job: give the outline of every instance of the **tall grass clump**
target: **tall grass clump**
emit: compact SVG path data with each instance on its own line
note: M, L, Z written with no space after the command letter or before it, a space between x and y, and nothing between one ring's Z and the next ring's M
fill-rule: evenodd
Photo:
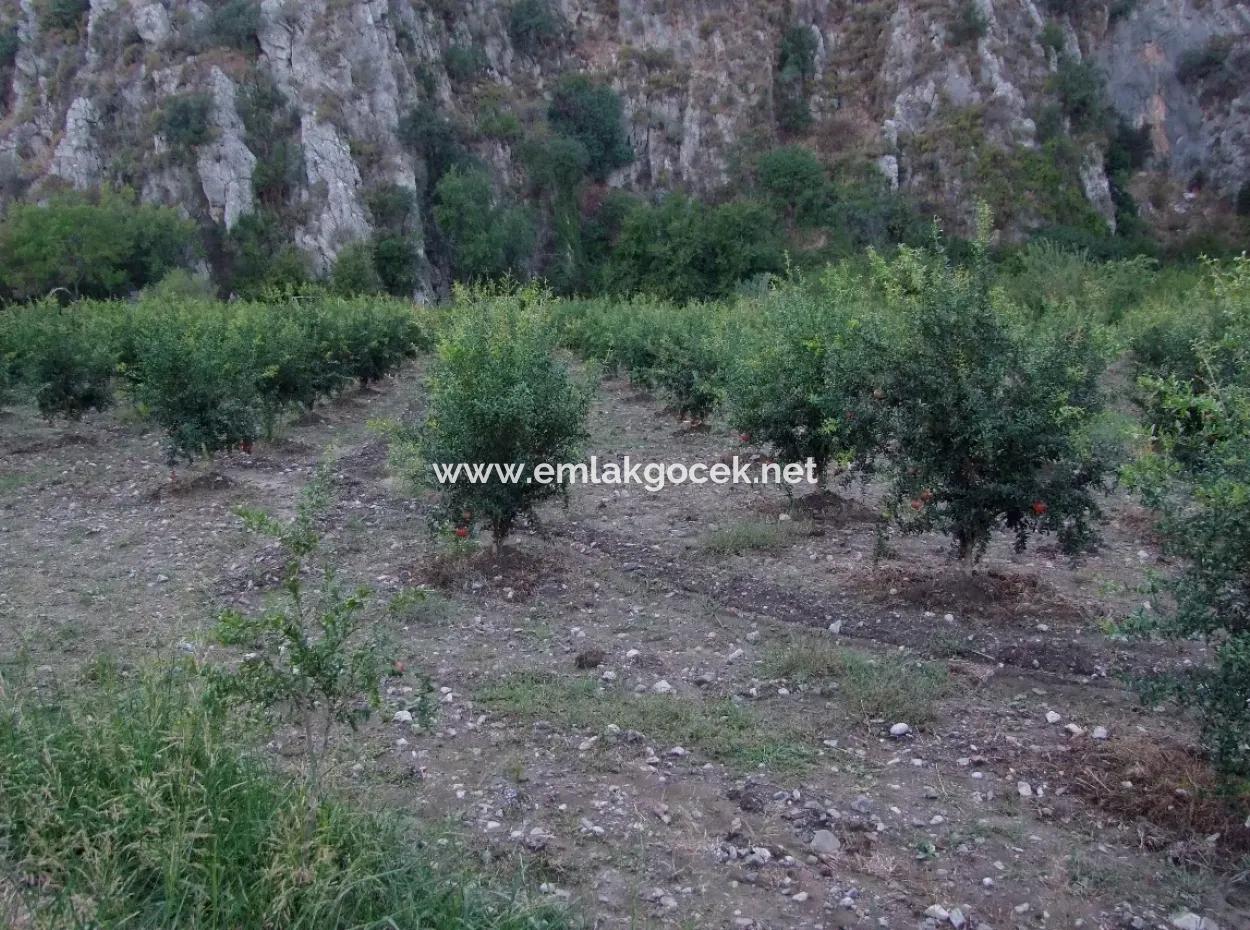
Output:
M111 675L91 692L65 692L42 702L5 689L0 699L0 844L9 869L26 892L22 905L32 926L196 930L278 927L294 930L399 927L466 930L551 930L568 925L564 916L490 887L441 847L436 856L396 818L376 815L337 799L317 803L309 830L310 800L302 789L280 777L237 744L224 719L205 707L190 668L181 667L126 683Z

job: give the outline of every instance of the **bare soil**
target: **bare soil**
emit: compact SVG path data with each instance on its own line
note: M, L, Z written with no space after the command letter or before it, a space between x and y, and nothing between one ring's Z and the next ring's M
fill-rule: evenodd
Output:
M914 927L926 920L998 928L1167 926L1174 913L1193 910L1229 927L1250 927L1250 894L1244 884L1245 814L1216 803L1188 719L1139 703L1125 679L1204 659L1198 647L1127 640L1107 633L1144 603L1147 571L1166 570L1144 513L1127 499L1111 499L1103 549L1073 564L1043 538L1021 555L1002 542L972 571L951 563L946 541L932 536L892 540L892 556L874 564L875 489L848 487L790 501L777 487L574 488L567 508L553 502L496 557L487 550L456 558L426 528L431 501L412 497L388 475L385 441L366 427L371 418L410 416L421 407L419 365L373 391L349 395L291 427L280 440L188 469L168 469L158 439L125 410L51 427L26 410L0 414L0 670L68 682L103 654L131 666L189 652L210 661L221 655L209 632L221 608L259 606L276 581L277 550L245 532L233 508L258 505L286 515L319 463L329 466L337 495L326 544L342 574L387 596L422 583L440 593L411 617L378 613L405 671L388 680L386 711L339 744L337 779L361 799L457 826L485 858L520 863L544 893L567 898L600 927L799 928ZM605 382L592 414L590 450L601 457L695 462L753 453L721 426L687 430L626 383ZM882 718L820 659L846 648L880 670L939 669L946 684L909 719ZM708 544L711 535L760 522L774 526L767 546L733 555ZM427 676L438 710L428 730L390 721L421 698ZM784 651L813 676L769 677ZM298 754L298 736L279 732L272 746L282 758ZM912 727L901 739L888 735L896 722Z

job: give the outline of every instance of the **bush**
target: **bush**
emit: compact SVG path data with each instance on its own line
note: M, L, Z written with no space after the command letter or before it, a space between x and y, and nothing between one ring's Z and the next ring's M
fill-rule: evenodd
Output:
M172 149L184 154L211 140L212 134L210 119L214 104L211 95L200 93L190 93L169 98L165 103L160 116L158 129Z
M459 82L468 82L476 79L487 69L488 63L485 52L479 44L454 44L448 47L443 57L444 66L451 80Z
M510 8L508 20L508 33L514 46L523 54L535 55L562 42L569 27L558 7L550 0L516 0Z
M135 204L132 195L104 190L94 195L64 194L52 197L46 205L13 204L0 227L0 284L13 298L22 299L45 295L57 288L64 288L76 297L119 297L161 279L169 270L191 261L194 227L171 208Z
M521 155L530 183L537 191L555 194L567 194L576 190L590 166L591 157L585 145L576 139L566 136L555 136L547 138L531 139L522 147Z
M882 446L882 404L873 392L885 379L880 321L869 309L862 284L844 270L830 271L822 289L789 286L768 295L760 304L749 327L743 327L730 351L728 396L731 422L750 442L766 445L784 463L814 462L822 482L832 462L867 473Z
M532 251L534 235L532 219L524 208L499 202L488 174L484 170L454 168L438 184L435 195L434 217L450 246L453 273L458 281L475 281L496 278L510 273L521 275Z
M954 268L942 252L930 256L906 249L892 266L877 259L876 277L893 310L906 325L896 336L882 398L890 409L890 466L893 479L886 506L905 533L939 530L952 535L959 558L980 557L994 532L1004 528L1014 533L1020 551L1034 532L1055 532L1065 552L1082 552L1096 541L1093 525L1100 515L1094 496L1108 467L1103 451L1093 447L1086 434L1102 404L1097 384L1104 360L1094 339L1083 328L1058 325L1046 330L1021 326L993 306L983 244L978 246L970 269Z
M399 140L410 147L426 162L427 190L432 191L444 174L467 159L467 155L456 128L429 103L420 103L413 107L401 118L398 128Z
M116 360L106 320L100 319L94 306L82 305L63 308L50 299L41 303L9 312L0 329L0 368L11 369L13 379L33 391L40 413L50 421L58 416L77 421L87 410L103 410L113 404L112 380L116 372Z
M623 105L618 94L608 86L582 74L570 74L562 77L556 85L548 110L548 117L554 131L575 140L583 146L588 156L590 172L596 180L605 181L611 171L633 162L634 154L624 127Z
M227 313L211 305L197 307L177 322L154 318L139 341L135 363L126 370L135 399L157 424L165 430L167 459L171 465L241 446L249 446L261 434L262 406L253 347L239 339Z
M445 930L555 930L568 923L552 908L525 906L471 872L449 844L419 841L398 819L367 812L332 796L314 804L302 789L263 766L260 755L242 748L226 716L206 708L191 669L182 666L163 672L145 672L129 683L104 669L104 682L88 691L66 691L42 702L6 686L0 709L0 839L14 872L45 878L23 898L35 926L129 927L138 930L227 930L244 927L334 930L387 925Z
M373 245L364 241L350 244L342 249L337 257L331 274L330 285L331 291L340 296L351 296L376 294L384 291L384 283L375 266Z
M224 253L227 267L225 276L229 290L244 298L259 298L271 291L297 290L311 278L307 258L287 238L278 216L271 211L262 209L241 217L225 238Z
M1071 122L1073 129L1079 132L1097 131L1103 128L1107 118L1108 108L1104 93L1104 75L1092 61L1078 61L1065 55L1060 57L1058 69L1051 79L1050 84L1052 90L1057 96L1064 112Z
M762 154L757 163L757 176L759 186L776 208L791 221L804 225L815 225L824 217L830 190L829 182L824 166L813 152L800 146L786 146Z
M498 549L519 518L529 513L538 502L567 492L567 476L549 482L504 481L496 474L483 484L462 479L453 483L440 483L431 465L456 463L522 465L528 477L537 464L578 462L591 395L590 388L575 384L566 368L554 357L555 337L547 318L547 296L532 287L515 294L459 293L460 306L447 333L440 341L429 384L428 416L416 432L400 431L393 447L394 458L418 486L437 489L441 497L440 519L460 527L488 526Z
M949 32L951 43L955 45L974 44L988 34L989 23L976 0L962 0L957 10Z
M775 218L763 205L744 200L712 208L674 193L655 206L637 205L624 218L607 271L611 289L626 293L644 292L677 301L726 295L742 281L759 274L778 272L783 264L781 245Z
M258 51L257 34L261 26L261 8L258 0L214 0L207 15L197 26L196 33L199 47L223 46L244 51Z
M796 134L804 131L810 126L812 118L809 105L809 85L815 74L815 55L817 48L817 37L812 27L795 24L786 29L781 39L774 82L775 107L778 124L784 132Z
M1153 616L1140 616L1138 625L1180 639L1202 638L1212 645L1214 665L1187 672L1172 683L1171 692L1202 714L1204 739L1222 770L1244 777L1250 774L1250 392L1245 387L1216 385L1199 393L1192 384L1171 380L1154 383L1163 406L1181 415L1155 431L1158 450L1145 456L1131 472L1132 482L1160 513L1159 529L1167 553L1181 561L1181 574L1155 582L1175 606Z
M77 30L90 7L90 0L43 0L39 10L40 25L45 29L62 31Z
M1221 37L1212 40L1202 47L1185 51L1179 58L1176 73L1177 78L1182 84L1191 85L1220 82L1227 78L1226 69L1232 45L1228 39Z

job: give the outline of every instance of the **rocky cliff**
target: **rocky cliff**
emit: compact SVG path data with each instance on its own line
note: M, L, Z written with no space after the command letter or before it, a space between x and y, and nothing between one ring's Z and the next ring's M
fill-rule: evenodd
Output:
M677 188L717 197L737 185L750 154L785 140L807 144L832 164L865 164L957 223L968 214L970 195L997 189L1012 222L1024 226L1046 221L1045 198L1030 188L1039 169L1074 187L1109 224L1116 215L1106 171L1107 131L1073 127L1072 81L1088 73L1073 66L1093 63L1106 81L1103 93L1127 130L1138 130L1149 146L1135 181L1141 210L1165 225L1198 203L1229 204L1250 175L1250 5L1236 0L755 0L559 0L559 31L532 43L510 0L94 0L5 0L0 19L9 41L0 50L0 198L36 197L59 186L130 185L147 201L176 204L207 226L230 229L266 196L275 156L286 160L281 188L294 242L324 271L344 244L367 237L375 224L366 193L384 183L420 190L427 170L416 148L402 143L397 128L409 107L424 101L450 118L503 185L520 184L516 140L545 114L544 95L559 74L576 69L604 76L623 98L634 160L611 176L611 184L642 191ZM1058 119L1080 158L1057 168L1036 159ZM186 120L170 119L170 100L186 102ZM256 102L258 80L270 93Z

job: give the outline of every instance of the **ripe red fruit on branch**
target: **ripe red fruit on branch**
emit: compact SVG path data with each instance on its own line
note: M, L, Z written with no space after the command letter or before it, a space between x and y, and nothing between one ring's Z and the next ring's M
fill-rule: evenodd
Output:
M1048 505L1042 500L1033 501L1032 508L1034 513L1039 516L1046 514L1048 510Z
M925 502L918 498L911 501L911 505L914 510L919 511L924 510Z
M469 529L464 526L460 526L455 528L455 535L459 538L464 539L468 537L469 533Z
M741 433L739 437L741 442L745 444L751 442L751 433Z

